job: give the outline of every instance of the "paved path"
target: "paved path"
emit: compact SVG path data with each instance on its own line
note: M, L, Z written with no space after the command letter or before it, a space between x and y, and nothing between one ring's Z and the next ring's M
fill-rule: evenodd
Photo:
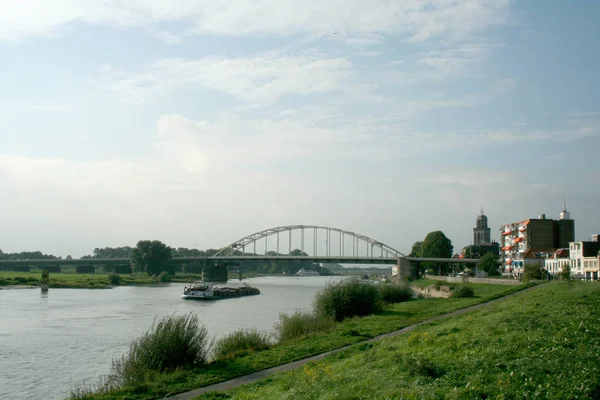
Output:
M417 327L425 324L474 311L517 295L528 292L537 288L542 285L537 285L518 292L493 300L468 307L435 317L422 321L399 330L377 336L373 338L360 342L323 353L307 358L290 363L274 367L226 381L214 384L176 395L168 398L175 400L188 400L208 392L230 390L245 384L251 383L267 377L273 374L287 372L295 369L313 361L318 361L330 355L363 343L372 343L382 339L394 337L412 331Z

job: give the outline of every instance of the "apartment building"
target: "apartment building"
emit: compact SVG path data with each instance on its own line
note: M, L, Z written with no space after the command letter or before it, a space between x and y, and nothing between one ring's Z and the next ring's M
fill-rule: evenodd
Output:
M581 241L569 243L569 248L555 252L554 256L545 260L545 268L551 275L558 275L565 265L570 266L571 276L576 279L581 279L597 281L600 276L600 242L592 240L590 241Z
M575 238L574 220L570 216L565 206L559 215L559 220L547 219L544 213L536 219L531 219L505 224L500 228L501 244L501 257L505 272L514 273L522 273L525 264L538 262L544 265L544 260L551 257L555 250L562 248L568 248L570 242L574 242Z

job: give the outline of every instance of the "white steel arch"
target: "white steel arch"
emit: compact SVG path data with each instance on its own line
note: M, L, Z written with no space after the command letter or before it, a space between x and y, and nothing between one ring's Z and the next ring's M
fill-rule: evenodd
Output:
M267 247L267 241L270 236L276 236L276 253L280 254L280 235L288 233L288 254L292 253L292 247L299 249L304 253L307 248L305 245L305 232L312 230L314 235L312 251L317 252L317 234L322 231L326 236L326 247L324 256L332 256L337 253L340 256L346 256L346 246L347 238L352 238L352 252L353 256L359 256L359 244L362 243L366 244L366 253L367 257L376 258L391 258L406 257L403 253L385 244L370 237L341 229L315 225L290 225L266 229L252 234L238 240L223 248L212 257L231 257L248 255L247 251L254 250L252 254L256 254L256 243L261 240L265 239L265 250ZM292 246L292 231L300 231L300 246ZM339 235L338 252L331 248L332 239L331 241L332 234ZM313 254L309 256L317 256L317 254ZM377 254L373 251L377 249Z

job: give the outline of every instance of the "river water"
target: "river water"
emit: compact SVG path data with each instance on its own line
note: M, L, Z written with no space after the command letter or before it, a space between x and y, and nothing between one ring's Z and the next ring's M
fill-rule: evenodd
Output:
M29 399L65 399L73 386L82 382L95 383L99 376L108 373L112 359L126 353L131 340L137 338L151 326L154 320L171 314L196 313L212 337L219 338L232 331L242 328L254 328L269 332L281 312L291 313L297 310L310 310L315 294L334 277L263 277L246 280L249 284L261 289L261 295L207 302L197 301L184 301L179 298L185 284L173 283L156 286L129 286L110 289L50 289L48 294L42 294L39 289L0 290L0 399L12 400ZM227 286L237 286L238 282L230 282Z

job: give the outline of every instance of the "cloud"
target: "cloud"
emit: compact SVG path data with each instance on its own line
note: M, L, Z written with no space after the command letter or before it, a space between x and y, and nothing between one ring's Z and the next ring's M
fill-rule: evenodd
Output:
M392 123L377 128L367 119L356 119L340 125L327 127L309 120L279 119L249 119L240 114L224 114L210 121L196 121L177 114L167 114L157 121L152 153L140 158L82 162L63 159L0 155L0 183L7 193L0 215L7 226L22 226L32 229L43 220L45 230L39 233L39 243L61 242L52 235L67 228L81 233L82 226L93 226L93 230L86 233L84 254L111 237L114 245L133 244L140 238L158 238L170 244L207 247L223 245L252 231L290 223L319 223L371 234L373 221L377 221L377 230L372 235L402 250L407 241L436 228L443 220L449 236L465 237L458 229L461 219L470 218L469 209L476 213L483 202L488 214L507 221L524 217L513 215L515 209L537 211L537 189L531 185L541 182L518 171L500 170L495 166L478 166L476 170L430 161L416 166L419 160L435 160L434 154L451 150L459 158L465 148L498 146L506 143L503 134L490 140L490 132L430 132L414 131ZM544 133L548 140L559 141L575 129L568 123L559 129ZM542 133L513 131L519 141L539 141ZM416 230L398 236L397 226L415 225L415 217L419 222ZM590 124L579 127L584 134L599 127ZM74 236L71 242L74 248L84 240ZM8 252L14 240L6 237ZM416 210L407 215L398 210Z
M160 95L203 88L226 93L241 101L247 102L270 103L288 94L306 95L344 90L346 83L353 72L350 62L343 58L322 58L317 55L302 55L292 56L269 52L250 57L228 58L215 56L198 59L165 59L154 62L143 72L132 72L124 71L108 66L102 67L101 78L93 82L101 89L123 100L139 103ZM365 87L352 85L347 87L349 92L366 91Z
M465 45L454 48L448 48L441 50L434 50L422 53L418 57L416 61L417 65L427 67L433 70L440 75L447 76L452 76L461 74L480 66L488 60L490 56L489 45L477 44Z
M0 40L17 41L33 37L63 34L75 24L104 25L120 28L135 28L152 29L172 43L178 38L198 34L221 35L292 35L296 34L329 35L336 32L341 36L348 36L364 45L378 35L398 36L413 41L424 41L439 38L446 40L461 40L491 26L505 22L509 11L510 0L411 0L402 2L391 0L274 0L236 0L227 2L207 0L182 0L175 2L164 0L131 0L123 2L56 0L51 3L41 0L3 2L0 14ZM170 31L160 29L159 25L166 22L181 23L181 29Z

